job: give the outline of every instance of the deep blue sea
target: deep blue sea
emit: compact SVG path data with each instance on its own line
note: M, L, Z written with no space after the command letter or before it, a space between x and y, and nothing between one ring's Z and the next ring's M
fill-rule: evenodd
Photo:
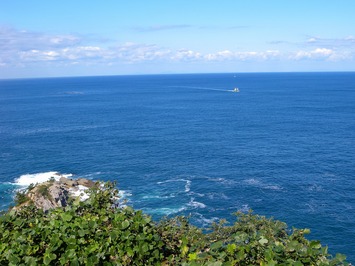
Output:
M291 227L311 228L309 239L318 239L329 247L330 253L345 253L351 262L355 262L355 73L239 73L225 74L153 75L0 80L0 209L6 209L12 203L14 192L19 186L18 178L25 176L33 180L52 171L98 180L115 180L130 205L151 215L157 219L165 215L191 214L191 221L197 225L206 226L220 217L234 222L233 212L252 209L256 213L284 221ZM232 93L233 87L239 87L240 92Z

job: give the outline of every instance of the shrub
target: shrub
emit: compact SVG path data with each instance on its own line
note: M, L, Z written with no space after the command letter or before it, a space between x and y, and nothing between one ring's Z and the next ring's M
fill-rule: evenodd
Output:
M46 198L50 197L49 190L49 185L47 184L41 184L43 185L39 185L37 190L39 194L43 196L44 197L48 197Z
M186 217L176 217L162 220L158 223L153 222L150 217L129 207L121 208L117 204L117 191L113 183L106 183L103 187L95 186L89 190L89 199L83 202L78 199L73 200L67 207L54 209L46 213L32 205L8 212L0 217L0 265L162 265L346 265L345 256L339 254L334 258L328 254L327 248L322 246L318 241L309 241L303 236L309 233L308 229L298 229L288 230L285 223L250 213L236 213L237 219L235 223L229 226L223 221L214 224L207 230L203 230L191 225Z
M22 191L17 191L15 197L15 199L14 200L16 205L20 205L28 201L29 199L26 194L26 192Z

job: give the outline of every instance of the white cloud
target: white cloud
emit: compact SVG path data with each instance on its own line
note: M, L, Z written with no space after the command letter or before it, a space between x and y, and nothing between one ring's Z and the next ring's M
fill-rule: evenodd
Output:
M23 50L38 49L39 47L42 49L46 49L54 47L58 48L75 45L77 45L83 40L78 36L68 34L64 35L56 35L25 31L20 31L12 28L4 27L0 27L0 50L5 51L19 50Z
M105 54L100 52L102 52L101 47L85 46L80 46L76 47L66 48L54 50L40 50L34 49L27 51L21 51L18 53L20 59L26 62L47 61L75 60L82 59L97 58L101 57Z
M175 52L170 52L170 57L172 60L179 61L191 61L198 60L202 58L201 54L198 52L197 52L190 50L186 49L182 49Z
M310 46L325 47L329 48L330 49L335 49L340 47L354 49L355 37L351 35L350 35L343 38L323 38L312 36L307 39L305 44Z
M119 45L115 47L109 48L106 52L111 55L108 59L113 59L116 61L118 60L130 63L158 60L164 59L166 57L170 54L170 50L161 48L155 45L144 44L128 43L124 43L126 44Z
M318 40L318 38L312 37L308 39L307 42L308 43L316 43Z
M212 53L208 54L204 56L205 59L209 61L214 61L235 60L241 61L254 60L263 60L276 59L280 57L280 52L276 50L269 50L262 52L251 51L245 52L233 52L229 50L225 50L220 52Z
M352 42L355 42L355 36L350 36L352 35L345 37L344 40Z
M317 48L311 51L299 51L293 56L290 57L293 59L299 60L304 59L327 59L334 55L334 51L330 49L324 48Z
M163 47L153 44L143 44L128 42L110 47L103 46L107 43L99 43L95 45L90 44L90 41L79 36L68 34L57 35L23 31L9 28L0 28L0 67L5 68L9 66L13 66L40 65L44 63L54 66L59 65L85 65L89 64L93 65L98 64L113 65L122 63L125 64L137 64L147 62L160 62L164 63L189 62L209 63L220 62L266 62L272 60L277 60L287 62L291 62L295 60L339 61L353 59L355 54L354 46L348 46L352 49L339 49L326 46L315 46L315 44L325 42L324 40L316 37L309 37L308 42L313 49L304 49L297 51L281 51L277 50L253 51L235 51L228 49L207 53L203 53L199 51L190 49L179 49L175 50ZM341 40L347 43L355 43L355 36L349 36Z

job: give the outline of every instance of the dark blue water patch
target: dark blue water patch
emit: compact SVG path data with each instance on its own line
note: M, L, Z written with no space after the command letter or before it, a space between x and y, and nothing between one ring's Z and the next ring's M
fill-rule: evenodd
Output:
M241 210L253 209L257 213L285 221L291 226L311 228L311 238L319 239L328 246L331 253L341 252L347 254L351 262L355 260L353 252L355 244L354 220L355 124L355 73L257 73L250 74L216 74L128 76L16 80L0 80L0 178L0 208L5 209L11 204L16 186L15 179L24 174L57 171L94 179L117 181L119 188L125 192L130 205L143 210L158 219L165 215L191 214L191 219L194 224L205 226L219 218L233 219L232 213ZM235 87L241 88L239 93L230 92Z

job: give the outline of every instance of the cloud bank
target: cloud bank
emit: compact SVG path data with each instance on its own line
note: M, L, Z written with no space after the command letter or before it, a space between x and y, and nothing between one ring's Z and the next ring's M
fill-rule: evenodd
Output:
M177 49L172 49L154 44L134 43L130 42L107 46L107 43L103 42L92 44L92 40L83 36L71 34L50 34L37 32L23 31L12 28L0 27L0 68L13 67L20 67L46 64L51 66L101 64L107 65L124 64L138 64L143 62L182 63L195 62L203 64L230 62L258 62L275 61L296 62L308 60L318 61L333 62L345 60L349 61L354 59L355 51L354 45L355 41L355 36L348 36L342 39L323 39L315 37L310 37L305 42L304 46L300 49L292 51L273 50L255 51L225 49L209 53L205 53L187 48ZM146 30L164 30L168 28L161 26L161 28L151 29ZM189 25L177 25L173 28L189 27Z

